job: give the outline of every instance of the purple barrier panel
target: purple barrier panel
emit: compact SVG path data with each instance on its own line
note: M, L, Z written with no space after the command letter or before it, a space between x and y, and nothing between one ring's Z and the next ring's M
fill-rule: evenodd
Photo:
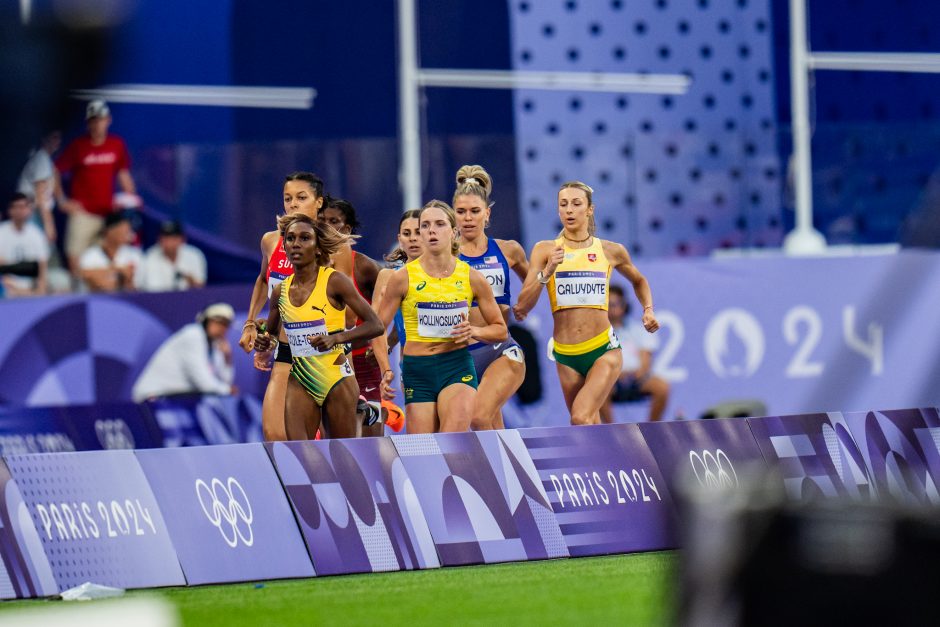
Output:
M940 484L940 417L936 408L894 410L845 413L844 417L855 440L858 444L878 496L906 503L923 505L940 503L938 488Z
M82 442L73 424L62 421L62 415L54 408L25 408L4 410L0 415L0 456L34 453L74 452L82 447Z
M793 499L811 499L819 497L848 497L864 500L873 497L873 490L861 452L850 432L848 424L839 412L746 419L766 461L777 469L782 477L787 494Z
M126 588L141 588L186 584L160 508L133 451L95 451L88 452L7 456L6 462L21 491L60 589L64 590L88 581L105 585Z
M676 515L671 496L657 465L636 423L594 426L524 429L519 431L546 491L571 556L583 556L658 550L676 547L671 527Z
M495 432L457 433L399 436L391 438L412 481L443 565L457 565L568 557L565 543L546 494L518 431L506 430Z
M409 477L391 442L385 438L270 443L265 445L273 461L295 513L316 571L319 575L436 568L440 565L422 510Z
M0 462L0 553L0 598L5 599L51 596L59 592L52 569L44 551L42 542L29 514L27 506L18 487L5 463Z
M60 422L73 425L79 439L80 450L107 450L159 448L163 445L162 437L146 407L133 403L113 403L111 404L76 406L52 408L60 414Z
M145 404L151 414L162 436L164 447L199 446L210 444L230 444L250 442L261 442L263 438L261 423L261 402L254 397L243 396L182 395L149 401Z
M694 481L706 488L737 488L740 470L754 463L766 464L745 419L723 419L718 420L679 421L663 423L640 423L639 427L662 473L671 487L682 481Z
M137 451L137 456L163 513L188 584L192 585L279 578L311 577L315 574L287 499L262 444Z

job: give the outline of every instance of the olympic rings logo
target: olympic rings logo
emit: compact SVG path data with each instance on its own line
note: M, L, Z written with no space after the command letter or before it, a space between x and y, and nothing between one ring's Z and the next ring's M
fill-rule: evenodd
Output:
M250 547L253 543L253 533L252 529L253 513L248 497L241 485L235 478L230 476L225 484L217 478L213 478L209 484L198 478L195 483L195 490L201 506L209 522L218 529L226 543L232 548L236 547L239 541Z
M704 450L700 453L693 451L689 452L690 464L697 480L702 486L711 489L726 489L738 487L738 477L731 461L722 449L717 449L714 453L708 450Z

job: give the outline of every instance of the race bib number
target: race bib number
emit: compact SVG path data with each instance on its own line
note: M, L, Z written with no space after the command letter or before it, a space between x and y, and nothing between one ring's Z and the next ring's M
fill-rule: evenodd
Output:
M467 301L460 301L452 303L432 302L420 302L416 304L418 327L418 335L423 338L450 338L453 327L467 318L469 311Z
M608 281L606 272L596 271L577 271L561 271L555 273L555 288L556 302L559 307L595 306L604 306L606 302Z
M270 272L268 279L268 298L270 298L273 292L277 285L281 284L289 275L275 272Z
M326 323L324 319L313 321L286 323L283 325L286 333L292 356L297 357L311 357L326 354L326 353L319 351L310 344L308 337L318 335L327 335Z
M354 376L354 372L348 360L339 366L340 374L344 377Z
M507 278L502 266L495 257L486 257L482 263L472 266L485 277L492 290L494 297L501 297L505 294L505 290Z

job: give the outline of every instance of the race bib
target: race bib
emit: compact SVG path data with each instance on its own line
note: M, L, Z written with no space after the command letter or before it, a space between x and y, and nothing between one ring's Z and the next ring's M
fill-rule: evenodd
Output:
M452 303L432 302L418 302L416 305L418 325L418 335L423 338L450 338L453 327L467 318L469 311L467 300Z
M555 272L555 290L556 302L559 307L594 306L604 306L607 300L607 291L608 281L606 272L598 271L575 270Z
M270 298L273 292L277 285L281 284L289 275L275 272L270 272L268 279L268 298Z
M491 288L495 297L501 297L505 294L505 290L507 278L502 266L495 256L485 257L482 263L472 266L485 277Z
M314 348L310 343L308 337L316 335L327 335L327 329L325 319L320 320L288 323L283 324L286 333L292 356L297 357L311 357L331 353L332 351L321 352Z

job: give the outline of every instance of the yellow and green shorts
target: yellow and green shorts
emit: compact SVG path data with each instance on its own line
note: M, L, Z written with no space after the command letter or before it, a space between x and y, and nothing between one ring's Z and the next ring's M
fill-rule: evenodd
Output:
M562 344L555 342L553 346L552 353L557 363L564 365L578 372L581 376L586 377L591 368L598 358L610 350L621 350L621 344L612 327L590 339L576 344Z
M476 389L478 385L477 375L471 354L465 347L445 353L425 356L416 356L404 355L401 364L401 371L406 403L437 402L437 397L442 390L451 385L461 383Z
M306 357L294 356L291 374L311 396L319 406L323 405L330 391L346 377L354 376L354 372L348 358L343 358L344 352L341 348L341 350L325 354Z

